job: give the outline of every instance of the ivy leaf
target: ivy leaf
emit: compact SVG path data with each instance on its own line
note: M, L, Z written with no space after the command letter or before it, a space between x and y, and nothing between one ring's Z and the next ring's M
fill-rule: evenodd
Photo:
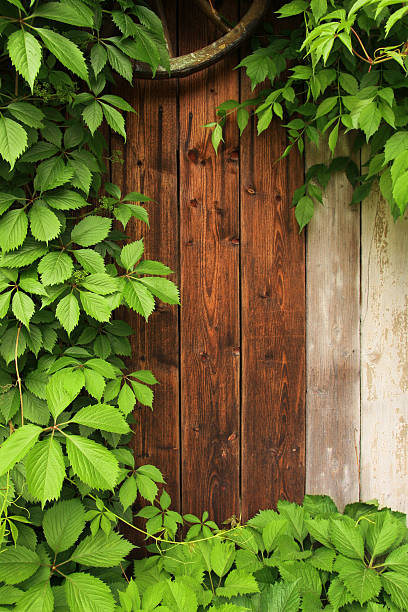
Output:
M78 262L83 268L86 271L92 274L102 273L105 272L105 264L103 258L100 254L95 251L88 249L80 249L74 251L74 255Z
M105 273L97 273L95 274L91 274L84 279L81 284L84 288L100 295L108 295L117 292L119 287L117 279Z
M144 253L144 246L143 239L141 239L126 245L122 248L120 258L123 265L126 270L131 270L136 264Z
M40 501L43 508L47 501L57 499L60 495L65 474L65 466L61 446L59 442L54 436L50 437L36 443L25 458L26 475L28 488L31 494Z
M65 184L72 178L73 174L72 170L68 167L65 164L61 157L53 157L44 161L37 167L37 171L34 180L34 188L38 191L43 191L50 190Z
M85 510L80 500L76 498L68 500L60 501L54 504L45 512L42 526L43 528L45 537L49 546L55 553L59 553L69 549L74 545L85 527Z
M42 429L32 424L28 424L20 427L16 430L4 441L0 447L0 476L11 470L14 465L22 459L35 444ZM0 558L4 558L1 554ZM0 580L2 579L0 575Z
M102 122L103 116L102 109L100 103L95 99L91 104L87 105L82 112L82 116L92 135L93 135Z
M26 130L18 123L11 119L0 115L0 155L9 163L12 170L16 161L26 149L28 143Z
M125 299L128 306L143 316L147 320L151 313L153 312L155 304L153 296L148 289L136 281L127 279L123 293Z
M137 494L137 486L135 478L132 474L131 476L126 478L119 490L119 498L125 512L135 501Z
M134 547L121 536L117 533L113 531L106 535L103 531L99 531L94 537L91 535L82 540L74 552L71 557L73 561L80 564L95 567L115 567L119 565Z
M105 322L109 321L111 314L111 310L109 303L106 298L90 292L84 291L80 291L80 298L82 306L86 313L98 321Z
M79 573L72 573L66 578L64 587L66 595L66 600L71 612L92 612L98 610L102 610L105 612L114 612L115 606L113 596L108 586L100 579L84 572Z
M67 68L75 74L86 81L88 81L88 73L84 57L78 46L62 35L54 31L42 28L35 28L41 37L45 45L52 54Z
M103 395L105 387L105 380L103 376L99 373L87 368L84 369L85 381L85 387L89 394L97 400L100 401Z
M101 103L103 114L108 124L115 132L119 133L123 137L126 143L125 121L121 113L112 107L104 103Z
M30 320L33 315L35 310L35 306L33 300L27 295L21 291L17 291L13 296L12 305L12 311L16 318L20 321L28 328Z
M38 240L48 243L51 240L58 236L61 230L61 225L57 216L49 209L47 205L39 203L38 201L33 204L29 213L31 231L33 236Z
M125 434L130 432L130 428L119 411L114 407L107 404L97 404L93 405L87 406L78 411L72 419L73 422L92 428L119 434Z
M80 222L76 224L71 233L71 238L73 242L85 247L97 244L106 238L111 228L112 220L104 217L100 217L91 215L81 220Z
M92 440L75 435L67 435L67 451L74 473L78 475L81 480L92 488L113 490L117 480L118 472L118 464L117 460L113 454L101 445Z
M46 387L46 396L49 409L55 420L64 410L65 410L78 395L84 385L85 381L83 373L79 370L62 369L52 375Z
M56 310L56 316L66 331L70 335L73 330L78 324L80 311L77 299L71 292L70 294L61 299L58 304Z
M49 253L42 258L38 266L38 271L41 275L41 282L47 286L61 283L68 279L73 274L73 263L71 257L62 251L56 252Z
M307 196L303 196L299 201L295 209L295 216L300 228L300 231L308 224L313 217L314 211L314 206L313 202L311 198Z
M138 281L148 287L149 291L158 298L162 301L169 304L179 304L179 291L177 287L173 282L168 280L164 278L150 277L144 277Z
M7 46L11 61L19 74L26 80L30 87L32 92L35 79L40 69L42 58L41 46L32 34L29 33L25 30L21 29L9 35Z
M17 584L31 577L37 570L40 567L41 561L37 553L23 546L17 545L15 546L10 546L2 550L0 557L0 580L10 585Z
M28 589L19 600L15 608L15 612L31 612L35 610L38 612L53 612L54 608L54 598L50 583L48 579Z

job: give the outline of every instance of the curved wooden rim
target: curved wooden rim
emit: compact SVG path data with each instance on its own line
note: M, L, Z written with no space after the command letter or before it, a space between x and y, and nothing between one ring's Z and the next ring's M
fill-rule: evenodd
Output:
M270 3L270 0L254 0L246 14L236 26L223 36L209 45L191 53L170 59L170 75L165 69L160 66L158 67L155 78L163 79L172 78L182 78L204 69L217 62L241 44L254 30L262 18ZM136 62L133 75L137 78L153 78L151 68L146 64L140 62Z

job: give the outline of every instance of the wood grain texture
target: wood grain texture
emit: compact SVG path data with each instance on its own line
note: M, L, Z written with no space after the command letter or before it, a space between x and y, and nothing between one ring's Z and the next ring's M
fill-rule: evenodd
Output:
M182 433L182 511L200 513L207 508L214 520L221 521L239 511L239 416L240 408L239 385L240 358L239 353L239 183L238 138L236 125L229 126L225 138L226 144L216 157L211 145L210 131L203 128L203 124L214 119L216 105L230 98L238 99L238 73L231 70L237 63L237 57L229 56L226 60L207 70L180 81L180 242L181 264L181 411ZM180 53L188 52L216 38L213 28L187 1L180 4Z
M262 508L274 506L280 496L297 502L303 498L305 482L305 415L304 411L305 375L305 285L304 234L300 235L293 211L290 207L294 189L303 182L303 168L297 154L275 164L286 145L285 131L276 123L258 138L253 120L241 139L241 277L242 313L242 512L244 520ZM245 80L241 98L250 97Z
M362 204L362 308L361 339L361 496L363 500L377 498L381 504L403 512L408 512L408 279L407 273L408 243L408 223L406 219L394 223L389 210L389 206L382 198L377 187L370 195L369 200Z
M308 493L325 493L332 496L341 509L345 503L357 500L359 496L359 478L358 459L360 432L360 341L359 337L360 301L360 209L350 207L352 190L345 176L338 173L330 182L324 196L324 205L317 208L313 220L308 226L307 243L307 448L306 488ZM322 145L320 152L311 144L307 151L307 166L330 161L327 148ZM336 155L350 156L350 142L343 138L336 151Z
M146 204L150 217L150 229L138 222L130 222L126 231L132 240L145 236L145 258L162 261L176 272L168 278L178 283L179 258L178 249L178 150L177 82L168 83L147 80L137 82L135 86L122 85L119 92L136 110L137 114L127 115L127 143L124 148L119 138L114 139L112 149L124 149L124 165L113 164L113 181L120 185L123 192L138 191L154 198L157 202ZM132 369L151 369L161 384L154 387L155 394L153 410L140 406L135 411L136 424L132 426L135 434L133 444L137 464L154 464L162 471L167 483L166 488L171 496L174 509L180 509L179 386L178 309L174 306L169 306L158 302L157 307L147 323L136 313L127 309L122 314L135 331L132 341L132 355L129 365ZM172 29L176 31L174 22Z

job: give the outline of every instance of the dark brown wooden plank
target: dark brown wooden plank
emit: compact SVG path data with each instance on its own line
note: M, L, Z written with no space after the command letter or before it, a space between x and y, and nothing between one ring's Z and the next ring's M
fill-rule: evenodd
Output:
M299 234L293 211L290 207L293 190L302 182L303 167L296 153L280 163L275 163L286 146L285 130L275 122L269 130L258 137L253 119L241 139L241 288L242 310L242 513L245 520L259 509L274 506L280 497L300 501L304 493L305 469L305 270L304 235ZM251 97L248 81L243 75L242 86L242 100Z
M178 171L177 151L178 147L177 83L142 80L136 80L133 86L122 86L119 92L137 111L137 115L127 115L127 144L123 147L118 137L113 140L112 149L122 149L124 153L124 165L113 164L113 181L119 184L124 192L139 191L155 199L156 203L147 204L150 216L150 230L138 222L129 223L127 232L133 240L145 236L145 258L163 261L177 273L169 277L178 283L179 256L178 249ZM129 366L134 369L151 369L161 384L155 387L155 397L152 412L149 408L139 407L135 410L136 424L132 426L135 433L133 444L137 465L150 463L155 465L162 471L167 483L166 487L172 498L172 508L180 509L179 381L178 308L160 303L147 323L136 313L126 310L122 315L135 330L132 340L132 355ZM174 16L170 28L176 33Z
M240 370L239 327L239 174L237 130L232 121L226 132L226 145L216 157L211 145L209 132L201 126L214 118L216 105L228 99L239 97L238 74L231 69L238 63L235 55L211 68L180 81L180 237L182 302L180 326L181 352L182 483L182 511L200 513L207 508L214 520L221 521L239 511L239 436L240 419L239 374ZM215 39L214 27L186 0L180 4L180 53L188 52ZM236 2L223 3L223 10L230 8L237 9Z

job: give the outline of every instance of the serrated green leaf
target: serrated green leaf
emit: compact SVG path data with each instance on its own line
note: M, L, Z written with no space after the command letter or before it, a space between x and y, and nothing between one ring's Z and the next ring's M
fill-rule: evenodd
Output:
M9 307L10 303L10 299L12 294L11 290L7 292L0 295L0 319L4 318L7 314Z
M101 44L97 44L92 47L90 56L91 60L91 65L94 71L95 76L99 76L98 75L104 67L107 61L107 53L105 49Z
M54 598L50 584L51 583L47 580L29 588L19 600L15 608L15 612L54 612Z
M103 116L102 109L100 103L96 100L95 100L86 106L82 112L82 116L92 135L93 135L98 128L101 124L103 120Z
M144 253L144 246L143 239L136 241L132 242L126 245L122 248L120 258L123 265L126 270L131 270L136 264Z
M72 241L82 246L90 246L98 243L104 240L107 236L111 228L112 220L104 217L88 216L79 222L74 228L71 233Z
M24 209L17 209L7 212L0 220L0 248L5 252L13 250L22 245L26 237L28 226L28 220L26 215Z
M20 29L10 35L8 39L7 46L11 61L19 74L29 83L32 92L35 79L40 69L42 58L41 46L32 34L22 29Z
M352 594L354 598L358 600L360 604L362 604L373 598L377 597L381 589L381 583L379 575L373 569L366 567L362 561L355 559L351 559L344 557L338 557L335 562L334 569L338 573L340 578L347 588Z
M331 604L337 609L353 601L354 598L343 583L339 578L335 577L330 584L328 591L328 598Z
M92 428L119 434L127 434L130 430L129 425L127 424L122 415L115 407L107 404L96 404L87 406L78 411L72 419L73 422Z
M231 542L222 542L219 540L215 540L211 549L210 557L211 563L211 569L220 577L221 577L228 573L234 562L236 553L234 544Z
M135 381L131 381L132 386L137 400L143 405L147 406L152 407L153 401L153 396L154 396L153 392L150 388L143 384L139 383Z
M38 6L32 16L53 20L80 27L84 27L93 28L93 13L89 7L79 0L64 0L61 2L49 2Z
M74 251L74 255L78 262L84 269L86 271L90 273L101 273L105 272L105 264L103 258L100 254L95 251L88 249L80 249Z
M55 191L51 194L49 193L42 196L43 201L51 207L60 210L76 210L87 206L88 204L86 200L77 192L66 189L61 189L63 190Z
M88 73L84 57L78 46L67 38L58 33L51 30L36 27L35 29L41 37L45 45L52 54L67 68L75 74L86 81L88 80Z
M123 137L126 143L125 121L121 113L112 107L104 103L101 103L103 114L108 124L114 131L118 133ZM109 57L109 50L108 55Z
M66 165L61 157L53 157L40 163L38 167L34 181L34 185L35 189L42 192L43 191L50 190L65 184L72 178L73 174L72 170Z
M61 230L61 225L57 216L49 209L47 205L36 202L31 208L29 213L31 232L36 239L47 243L58 236Z
M92 274L86 277L81 283L84 288L100 295L107 295L118 291L119 286L116 278L109 275L105 273L95 273L97 274Z
M373 558L383 555L385 552L389 551L394 543L401 538L402 534L401 532L400 521L395 518L389 511L382 511L384 512L377 513L373 520L373 523L369 524L366 534L366 541L367 547Z
M162 301L169 304L179 304L179 291L177 287L173 282L168 280L164 278L150 277L143 277L138 281L148 288L150 292Z
M80 564L95 567L114 567L119 565L134 547L134 546L117 533L113 531L106 535L101 530L94 536L89 536L81 541L71 557L73 561Z
M290 583L278 582L272 585L268 585L263 591L260 599L262 612L298 612L300 605L300 595L296 583Z
M71 499L58 502L54 504L45 512L42 526L48 544L55 553L63 552L73 546L82 532L85 526L85 511L83 506L79 499Z
M231 597L244 594L259 592L259 587L253 575L241 570L233 570L228 574L223 587L218 587L216 590L217 595L227 597Z
M29 126L34 128L38 128L43 127L42 119L44 119L44 115L42 111L32 104L25 102L13 102L7 106L8 111L19 121Z
M385 591L390 595L392 602L402 610L406 610L408 607L408 577L392 571L388 571L381 575L381 582Z
M73 262L69 255L61 251L49 253L42 258L38 266L38 271L40 274L42 283L47 286L61 283L68 279L73 274Z
M85 291L80 291L80 298L82 306L87 314L97 320L103 322L109 321L111 314L111 309L109 303L105 298L94 293L89 292Z
M118 474L118 464L117 460L113 454L101 445L89 439L74 435L69 435L67 438L67 451L73 470L83 482L96 489L113 489L116 483Z
M346 517L336 519L330 519L330 538L335 547L343 555L355 559L364 559L364 542L361 533L353 520Z
M137 486L136 481L133 475L127 477L121 486L119 490L119 498L125 512L133 503L134 503L137 495Z
M150 315L153 311L155 305L154 298L149 290L137 281L127 279L123 294L128 306L143 316L147 320Z
M84 369L85 381L85 387L89 394L100 402L105 388L105 380L103 376L97 372L87 368Z
M56 438L52 436L37 443L30 451L25 459L26 474L28 489L33 496L40 501L43 507L47 501L56 499L59 497L65 475L65 468L61 446Z
M56 316L69 335L78 324L80 311L78 302L75 296L71 292L70 294L61 299L58 304L56 310Z
M83 373L79 370L71 370L64 368L53 374L50 378L46 388L46 393L49 410L55 419L67 408L78 395L84 385L85 381Z
M0 555L0 580L10 585L17 584L26 580L35 573L40 566L41 561L37 553L23 546L17 545L13 547L11 546L3 549Z
M66 579L64 586L68 605L71 612L95 612L99 611L108 612L113 612L115 608L113 596L109 588L103 581L96 577L83 572L69 574Z
M0 447L0 476L11 470L16 463L22 460L27 453L35 444L42 430L41 428L31 424L27 424L17 429L4 441Z
M35 306L33 300L27 295L21 291L17 291L13 296L12 305L12 309L14 316L20 321L28 328L31 319L33 315L35 310Z

